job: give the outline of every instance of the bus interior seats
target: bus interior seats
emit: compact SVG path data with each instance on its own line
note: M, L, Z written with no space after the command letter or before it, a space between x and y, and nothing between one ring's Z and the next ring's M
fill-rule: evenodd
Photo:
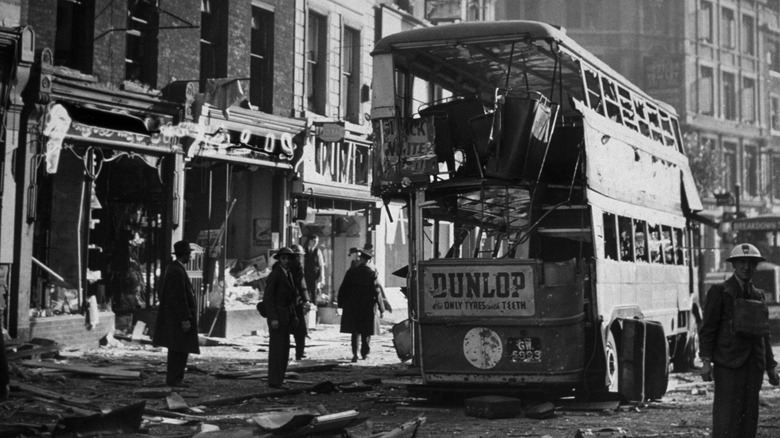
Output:
M550 152L546 156L541 180L546 182L555 183L570 183L573 179L577 180L580 175L573 176L573 172L577 171L582 172L582 163L577 163L580 151L580 144L582 140L583 132L582 126L576 125L570 125L568 126L557 126L553 133L549 148Z
M468 121L471 118L485 113L485 109L481 102L475 97L466 97L447 100L432 104L419 110L420 117L434 117L435 137L435 150L439 162L447 162L449 171L454 171L454 150L459 149L466 151L472 148L471 144L473 140Z
M468 122L472 138L471 144L464 149L464 153L466 157L465 163L458 173L459 176L469 177L480 176L489 155L489 150L492 140L494 117L494 112L484 113L470 118Z
M506 95L503 103L498 106L497 115L500 119L500 132L494 132L494 137L497 141L495 150L491 152L486 168L486 175L507 179L522 178L536 178L543 160L548 141L547 136L550 131L551 107L548 100L539 93L527 93L520 96Z

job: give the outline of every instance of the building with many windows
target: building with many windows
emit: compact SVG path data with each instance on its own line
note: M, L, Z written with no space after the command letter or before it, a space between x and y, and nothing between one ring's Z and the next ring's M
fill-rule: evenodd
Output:
M773 0L632 0L625 1L593 0L575 1L499 0L496 7L498 19L528 19L544 21L563 26L574 39L652 95L674 105L678 111L689 154L695 158L693 164L705 206L704 216L711 220L710 225L729 222L738 208L741 215L754 216L780 213L780 130L780 2ZM727 269L725 261L733 235L727 228L702 227L705 271L713 272ZM780 254L775 240L766 236L755 236L762 240L762 249L778 262Z

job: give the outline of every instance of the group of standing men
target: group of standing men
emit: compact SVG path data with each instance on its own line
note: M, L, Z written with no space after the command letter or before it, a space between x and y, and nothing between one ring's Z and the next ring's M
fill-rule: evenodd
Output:
M308 333L306 317L311 308L311 302L318 298L324 282L324 260L316 235L308 235L305 248L298 244L279 249L273 256L276 261L266 279L264 294L257 308L267 319L269 330L268 387L278 389L285 388L284 378L289 360L290 334L295 338L296 361L305 358L305 344ZM189 354L198 354L197 307L194 289L185 269L191 257L191 245L186 241L179 241L174 246L175 259L167 266L163 277L159 310L152 344L168 348L166 384L173 387L187 386L183 379ZM358 346L364 360L370 352L370 336L378 332L377 309L381 319L385 310L384 292L378 280L378 271L368 263L373 257L372 248L368 245L362 249L351 249L349 256L355 255L352 266L347 272L338 293L338 306L343 309L341 333L351 333L352 361L358 362Z
M307 336L306 315L310 309L310 291L318 297L323 283L324 262L318 246L318 237L310 234L307 238L305 251L300 245L282 248L273 255L277 260L267 278L262 302L268 322L269 330L268 387L279 389L287 387L283 384L289 358L290 341L288 335L293 334L296 344L296 360L304 358L305 340ZM380 319L384 314L383 292L376 269L367 264L374 255L369 248L355 250L359 255L358 259L346 273L338 294L338 306L343 309L340 332L352 334L352 362L357 362L358 340L363 341L360 350L363 359L367 358L370 351L370 336L379 331L375 308L380 310ZM305 261L301 266L302 255Z

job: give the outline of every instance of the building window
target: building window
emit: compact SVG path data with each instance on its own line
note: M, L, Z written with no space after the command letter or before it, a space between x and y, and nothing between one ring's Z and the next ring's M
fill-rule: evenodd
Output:
M771 72L780 73L780 42L776 41L767 41L767 63Z
M714 115L714 73L713 68L704 66L700 68L701 73L699 78L698 97L699 113L706 115Z
M341 95L341 110L346 120L358 124L359 114L360 53L360 34L357 30L346 27L344 30L344 38L342 44L342 72Z
M274 50L274 16L273 12L254 6L252 8L250 62L250 102L264 112L272 113L273 107L273 72Z
M709 1L702 1L700 5L699 18L699 28L698 35L700 40L709 43L713 43L713 4Z
M748 196L755 197L759 195L758 191L759 185L759 170L758 155L756 146L745 146L744 163L745 187L745 192Z
M205 89L205 83L208 78L223 78L227 76L227 46L226 42L227 22L226 23L227 16L224 6L225 2L212 0L201 0L200 72L201 90Z
M86 25L94 22L94 0L83 0L79 2L75 2L64 0L59 0L57 6L57 22L54 53L54 65L59 65L74 69L90 75L93 71L93 53L94 25Z
M742 24L741 35L742 53L750 55L755 55L755 37L754 18L747 15L743 15Z
M158 49L157 45L159 20L158 8L151 2L131 2L128 10L125 65L125 80L136 81L157 88Z
M738 181L737 152L737 147L736 143L730 142L724 142L723 149L724 170L723 179L724 191L732 191Z
M327 72L326 65L327 42L326 37L326 17L315 13L309 13L308 18L308 31L306 41L306 86L307 110L320 114L325 115L326 91L326 76Z
M724 72L722 75L723 86L722 105L722 116L729 120L736 120L737 117L735 75L731 73Z
M772 196L776 199L780 199L780 155L774 154L776 155L772 155Z
M780 131L780 96L774 94L770 96L770 101L771 109L770 107L771 127L772 131Z
M720 34L721 38L720 43L722 47L734 49L736 46L736 25L733 10L726 8L722 8L721 13L721 23Z
M743 78L742 97L742 120L746 122L753 123L756 121L755 112L756 93L755 80L751 78Z

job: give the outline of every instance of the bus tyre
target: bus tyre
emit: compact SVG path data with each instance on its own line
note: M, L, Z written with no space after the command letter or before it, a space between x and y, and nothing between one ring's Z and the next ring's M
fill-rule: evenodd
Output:
M618 393L620 389L619 385L620 377L619 355L615 338L611 330L608 333L605 347L607 378L607 388L610 393Z
M664 330L662 325L655 321L646 321L645 350L645 399L650 400L657 400L662 398L666 392L668 384L669 374L669 352L668 345Z
M680 354L675 355L673 362L675 372L684 372L696 369L696 363L699 347L698 326L698 322L696 318L692 316L688 330L684 351Z

